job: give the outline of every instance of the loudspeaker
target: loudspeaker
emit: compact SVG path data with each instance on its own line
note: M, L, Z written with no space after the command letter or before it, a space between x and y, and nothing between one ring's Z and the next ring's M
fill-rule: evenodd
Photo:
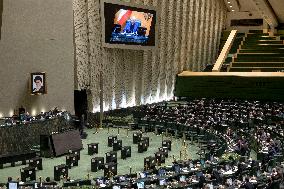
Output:
M143 137L142 136L141 141L145 141L147 145L147 149L149 146L149 137Z
M126 159L127 157L131 157L131 146L124 146L123 148L122 146L121 153L121 159Z
M26 182L28 177L32 182L32 180L36 180L36 174L35 167L27 167L25 168L24 168L20 170L21 174L21 180L22 182Z
M106 163L108 163L112 162L117 163L117 152L113 151L109 152L107 152L106 155Z
M122 146L122 140L114 140L113 143L113 151L117 151L121 150Z
M90 143L92 144L87 144L88 146L88 155L91 155L99 153L98 152L98 144L100 143Z
M99 170L104 169L104 157L94 157L96 158L92 158L91 161L91 171L93 172L97 172Z
M157 165L159 166L163 163L165 163L165 153L163 152L159 152L161 151L157 152L156 151L155 156Z
M144 153L142 152L147 151L147 141L143 140L145 141L140 141L138 144L138 153Z
M111 177L117 175L117 163L110 162L112 163L106 163L104 166L104 177L110 178Z
M113 143L113 141L117 140L117 136L108 136L108 147L112 147Z
M139 143L142 137L142 133L140 132L137 132L133 133L133 144L138 144L138 141Z
M151 156L144 158L144 170L146 171L147 170L154 169L156 165L156 158Z
M42 158L40 157L36 157L34 158L29 160L29 165L30 167L34 167L38 170L42 170L43 169L42 164Z
M70 170L72 166L78 166L78 156L75 154L68 154L66 157L66 165L67 165Z
M162 147L167 147L170 152L171 150L171 140L163 140L162 145Z
M164 152L165 153L165 157L168 158L168 148L166 147L159 147L159 151Z
M60 181L60 176L62 176L66 178L68 177L68 166L64 164L60 164L62 165L54 166L54 180L56 181Z

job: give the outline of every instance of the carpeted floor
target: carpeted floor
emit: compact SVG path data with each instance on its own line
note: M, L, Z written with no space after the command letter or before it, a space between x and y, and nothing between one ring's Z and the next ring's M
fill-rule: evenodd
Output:
M91 157L105 157L106 152L112 151L112 147L107 147L107 140L108 136L113 135L117 135L122 141L122 146L131 146L132 153L130 158L125 159L127 160L122 160L120 156L120 151L118 151L118 174L125 174L129 173L130 167L132 167L132 172L138 172L143 170L144 161L144 157L152 156L158 151L158 147L162 147L162 138L172 140L172 151L170 151L169 156L166 160L166 165L171 164L173 160L173 154L178 160L180 157L180 152L182 149L182 139L177 139L169 137L156 136L154 133L145 133L142 135L150 137L150 145L147 152L142 153L138 153L138 149L137 144L132 144L132 136L134 131L129 131L127 136L127 129L120 129L120 132L118 136L118 130L115 128L111 128L108 133L108 129L101 129L97 131L99 132L94 134L95 130L86 130L88 135L87 139L82 140L84 149L81 152L81 158L79 161L79 167L73 167L69 172L69 176L73 179L83 179L87 178L88 173L91 179L92 178L103 176L103 170L96 172L91 172ZM55 158L43 158L43 170L35 172L37 178L41 177L44 179L49 176L53 180L53 172L54 166L61 164L65 164L65 156ZM15 180L20 177L20 169L28 166L26 165L21 165L21 162L18 162L15 167L12 167L8 164L4 165L4 169L0 169L0 182L2 183L7 181L8 176L10 176ZM187 158L195 159L199 157L196 153L199 149L197 143L190 144L190 141L186 141L186 144L189 144L187 148ZM90 157L87 153L87 144L97 142L99 143L99 154ZM186 158L183 152L182 158Z

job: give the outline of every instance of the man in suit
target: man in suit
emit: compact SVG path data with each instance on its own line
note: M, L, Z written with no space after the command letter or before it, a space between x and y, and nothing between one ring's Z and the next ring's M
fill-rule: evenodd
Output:
M141 22L134 17L131 17L130 19L126 21L126 24L124 28L123 33L128 33L137 34L138 28L139 27L141 26Z
M33 87L33 92L36 93L43 93L44 91L43 81L41 76L37 75L36 77L35 75Z

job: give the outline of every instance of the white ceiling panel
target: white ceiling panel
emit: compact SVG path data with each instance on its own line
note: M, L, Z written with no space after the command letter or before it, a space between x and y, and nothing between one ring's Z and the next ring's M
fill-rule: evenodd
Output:
M277 17L279 22L282 23L284 23L284 0L268 0L271 5L273 10L275 13Z

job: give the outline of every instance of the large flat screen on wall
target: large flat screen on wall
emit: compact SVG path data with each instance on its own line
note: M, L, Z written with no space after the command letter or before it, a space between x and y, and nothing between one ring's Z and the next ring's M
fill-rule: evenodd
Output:
M101 0L101 6L102 28L102 43L104 47L115 48L138 49L143 49L154 48L157 43L157 14L156 10L152 7L144 6L137 6L136 4L126 3L114 0Z

